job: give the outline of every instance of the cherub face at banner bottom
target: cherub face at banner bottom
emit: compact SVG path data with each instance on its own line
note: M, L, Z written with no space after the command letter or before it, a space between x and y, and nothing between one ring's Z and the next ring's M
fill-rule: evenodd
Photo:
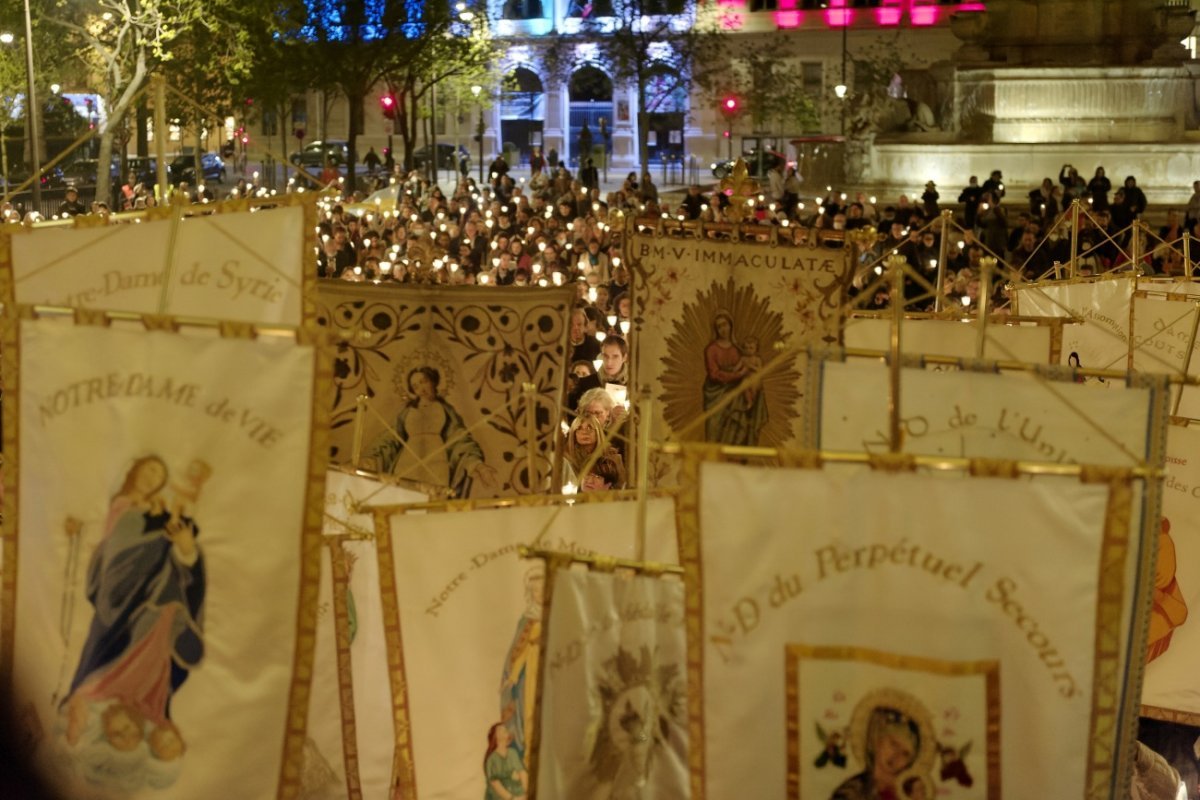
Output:
M143 724L136 714L123 705L117 703L112 705L103 712L102 722L105 738L112 747L121 752L128 752L134 750L139 745L143 738Z

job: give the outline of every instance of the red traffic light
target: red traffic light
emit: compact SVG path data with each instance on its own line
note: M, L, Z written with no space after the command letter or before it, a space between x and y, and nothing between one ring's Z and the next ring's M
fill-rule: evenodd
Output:
M390 120L395 118L396 108L396 99L394 95L390 93L380 96L380 105L384 117Z
M728 116L732 116L738 112L740 107L740 103L737 97L733 96L728 96L721 102L722 112Z

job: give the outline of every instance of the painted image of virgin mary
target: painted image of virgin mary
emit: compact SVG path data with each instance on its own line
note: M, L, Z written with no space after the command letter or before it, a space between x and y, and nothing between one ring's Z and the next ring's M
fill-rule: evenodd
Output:
M747 388L742 386L743 380L763 365L757 353L757 343L740 345L735 338L733 316L728 312L720 309L713 318L713 338L704 350L706 376L703 385L703 406L706 412L731 393L735 395L721 410L705 420L706 441L734 445L758 445L760 432L767 421L767 410L761 386Z
M927 723L923 725L911 708L903 709L898 706L917 704L916 699L897 691L890 691L895 697L908 702L887 703L885 697L865 698L855 712L858 723L851 726L859 740L852 742L856 757L864 763L862 771L850 777L835 789L829 800L906 800L910 797L908 785L914 766L923 766L933 752L932 733Z
M413 368L406 377L410 399L397 415L394 427L399 439L385 431L372 452L380 472L404 479L452 489L456 497L468 497L474 480L478 479L485 486L495 486L495 470L485 463L483 451L470 433L461 415L439 393L441 377L437 369L429 366Z
M182 735L171 719L171 701L204 654L202 619L206 586L204 555L196 540L200 531L180 501L170 508L163 494L169 474L163 459L152 455L135 460L110 502L101 539L91 557L87 574L86 595L94 613L65 702L65 739L75 747L86 731L99 729L112 749L123 754L141 750L143 740L149 755L160 762L177 760L185 750ZM199 460L189 466L187 479L197 493L211 469ZM82 523L69 518L66 526L77 534Z

